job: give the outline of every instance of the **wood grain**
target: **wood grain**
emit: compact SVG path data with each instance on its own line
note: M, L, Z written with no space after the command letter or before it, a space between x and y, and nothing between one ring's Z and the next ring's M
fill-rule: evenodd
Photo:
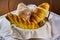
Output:
M50 0L10 0L9 4L10 3L9 5L10 11L16 10L18 3L22 2L28 5L29 4L34 4L38 5L44 2L46 2L50 3ZM0 15L2 15L8 12L8 0L0 0ZM60 15L60 0L56 1L58 0L52 0L52 4L51 11L52 11Z

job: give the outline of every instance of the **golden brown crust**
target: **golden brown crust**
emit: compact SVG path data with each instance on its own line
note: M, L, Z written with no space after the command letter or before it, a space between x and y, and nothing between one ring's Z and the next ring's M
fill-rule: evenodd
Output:
M35 9L34 13L32 13L32 14L29 21L28 21L23 18L22 18L19 16L12 14L11 13L7 14L6 18L13 24L15 24L17 27L25 29L35 29L39 28L39 27L38 23L42 21L45 17L47 13L46 13L49 9L49 5L46 3L44 3L40 5Z

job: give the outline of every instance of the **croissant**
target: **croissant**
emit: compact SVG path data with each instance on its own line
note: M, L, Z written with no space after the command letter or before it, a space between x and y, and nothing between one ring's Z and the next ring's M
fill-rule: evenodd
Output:
M40 27L42 27L37 24L42 21L45 17L49 9L49 4L48 3L44 3L40 5L35 9L34 8L34 12L31 14L30 19L29 21L28 21L23 18L21 18L21 17L14 14L8 13L6 17L11 23L16 25L18 27L24 29L36 29Z
M47 13L49 9L49 4L48 3L44 3L40 5L34 10L34 12L31 17L31 20L35 23L37 24L38 23L44 19L47 14ZM35 21L34 22L34 20L35 20Z

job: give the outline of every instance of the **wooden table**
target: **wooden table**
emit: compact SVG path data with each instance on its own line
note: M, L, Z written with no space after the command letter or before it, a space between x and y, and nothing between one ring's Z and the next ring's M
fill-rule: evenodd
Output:
M33 4L31 3L38 5L41 3L46 2L50 3L50 0L25 0L27 1L23 0L10 0L9 5L10 11L16 10L18 3L23 2L26 4ZM8 0L0 0L0 15L2 15L8 12ZM56 1L58 0L52 0L52 7L50 7L51 9L51 11L56 12L58 14L60 14L60 0Z

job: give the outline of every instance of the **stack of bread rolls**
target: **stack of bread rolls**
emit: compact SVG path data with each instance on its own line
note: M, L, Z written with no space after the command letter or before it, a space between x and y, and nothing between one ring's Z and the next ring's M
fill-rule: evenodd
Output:
M18 6L17 11L18 9L17 14L13 14L9 13L6 15L6 17L10 22L12 24L17 25L15 26L23 29L36 29L41 27L43 27L39 25L43 24L42 22L46 16L49 9L49 4L47 3L43 3L39 5L34 9L33 10L33 11L28 8L24 3L20 3ZM40 23L41 24L39 24L39 23Z

